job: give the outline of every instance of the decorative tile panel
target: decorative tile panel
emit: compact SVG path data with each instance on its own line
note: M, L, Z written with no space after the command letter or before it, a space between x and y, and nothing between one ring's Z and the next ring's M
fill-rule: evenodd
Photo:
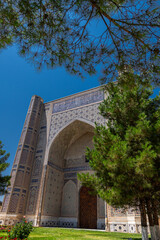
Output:
M10 197L10 193L7 193L5 196L4 201L2 207L2 212L6 212L8 205Z
M112 218L114 216L126 216L126 211L124 209L120 208L115 208L111 207L111 214Z
M28 209L28 213L33 213L35 209L36 200L38 199L36 199L37 195L37 186L32 186L30 189L29 200Z
M135 224L129 224L128 226L130 234L131 233L136 233L136 228Z
M68 168L64 168L63 172L64 170L64 172L75 171L79 172L80 171L84 171L91 170L91 167L89 166L82 166L78 167L74 167Z
M63 169L60 167L49 161L48 160L48 165L53 168L59 171L63 172Z
M65 179L76 178L77 178L77 173L76 172L73 172L69 173L65 173L64 176Z
M17 208L19 197L19 193L13 193L11 197L10 205L9 206L9 213L15 213Z
M59 227L59 221L42 221L41 224L42 227Z
M35 160L34 170L32 176L33 177L39 176L41 172L42 168L42 158L41 157L37 157Z
M70 110L65 112L61 112L57 114L53 114L51 120L48 143L50 143L58 131L63 127L67 125L74 120L76 120L76 118L80 118L85 121L89 121L93 123L93 125L96 121L99 124L105 124L105 120L99 113L99 108L98 110L99 103L98 103L82 107L75 109Z
M53 168L59 171L64 172L68 172L72 171L70 172L74 171L78 172L79 171L84 171L91 170L90 166L82 166L67 168L63 168L63 169L53 163L49 161L48 160L48 165Z
M127 232L128 231L128 227L127 224L115 223L117 224L114 224L110 225L111 232Z
M59 217L61 209L61 196L63 184L63 173L55 169L48 167L47 170L47 183L45 187L44 195L44 199L43 212L42 214L56 217Z
M21 197L19 206L18 213L24 213L25 205L25 199L26 195L24 194L22 194Z
M77 222L73 222L69 220L69 219L68 217L68 221L60 221L59 225L60 227L69 228L76 228L77 226Z
M55 113L63 111L70 109L75 108L86 105L97 102L102 101L104 98L104 92L101 90L97 90L99 91L93 91L95 92L88 93L78 96L73 97L73 98L58 102L53 104L53 111L51 112Z

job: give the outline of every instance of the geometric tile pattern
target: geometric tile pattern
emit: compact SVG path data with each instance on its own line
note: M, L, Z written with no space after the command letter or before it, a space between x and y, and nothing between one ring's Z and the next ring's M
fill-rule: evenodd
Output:
M27 214L34 214L34 213L36 209L36 205L39 192L39 189L42 172L43 167L44 157L46 142L45 137L46 139L46 122L45 113L43 110L43 113L41 117L41 121L40 123L38 135L36 148L35 149L35 153L33 161L32 174L29 186L29 194L27 204Z
M9 212L11 213L15 213L17 208L19 197L19 193L13 193L11 197L11 200L9 206Z
M67 111L58 113L59 114L53 114L51 120L49 135L48 144L50 143L57 132L62 128L67 125L74 120L74 119L79 118L90 121L94 124L96 122L99 124L105 124L105 120L99 113L99 108L98 110L99 103L95 103L97 104L92 104L87 106L81 107L80 108Z
M127 232L128 231L127 226L127 224L114 224L110 225L110 230L113 232Z
M111 213L112 218L114 216L120 217L118 216L122 217L120 216L126 216L126 210L125 210L122 208L116 208L110 207Z
M25 202L26 198L25 194L22 194L21 197L19 206L18 213L24 213L25 206Z
M80 96L74 96L71 98L70 99L62 100L59 102L53 104L53 113L61 112L67 110L75 108L89 104L96 102L102 101L104 98L104 92L102 90L98 90L93 92L81 94Z
M7 210L8 205L10 197L10 193L7 193L4 198L4 199L2 207L2 212L6 212Z

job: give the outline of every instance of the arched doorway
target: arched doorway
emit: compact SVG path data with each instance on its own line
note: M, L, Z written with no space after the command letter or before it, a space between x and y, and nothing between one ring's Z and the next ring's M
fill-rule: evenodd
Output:
M42 203L42 208L41 221L42 223L44 218L44 226L54 226L51 220L46 220L52 218L57 218L57 225L66 227L71 226L74 220L74 226L78 227L77 226L78 222L78 197L77 176L77 172L82 171L83 167L85 171L89 166L85 159L85 150L87 146L92 148L93 142L92 143L94 127L93 126L85 122L78 120L76 120L65 126L62 130L58 132L50 146L48 157L48 163L46 173L45 184ZM65 186L68 186L65 192ZM72 183L68 185L67 182ZM48 222L48 225L45 223Z
M86 187L82 186L80 190L80 199L79 214L79 224L81 228L96 229L97 227L97 196L93 195L92 195L88 192L91 190Z

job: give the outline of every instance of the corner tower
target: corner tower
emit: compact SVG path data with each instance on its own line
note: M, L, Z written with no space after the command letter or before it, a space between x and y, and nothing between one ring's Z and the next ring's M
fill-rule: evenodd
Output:
M32 169L37 141L40 123L43 110L43 100L37 96L32 96L31 100L25 121L18 146L13 165L11 173L11 178L10 185L7 190L8 193L5 195L0 216L1 220L2 218L1 224L13 224L21 219L25 213L26 209L26 204L28 196L29 190L29 186Z

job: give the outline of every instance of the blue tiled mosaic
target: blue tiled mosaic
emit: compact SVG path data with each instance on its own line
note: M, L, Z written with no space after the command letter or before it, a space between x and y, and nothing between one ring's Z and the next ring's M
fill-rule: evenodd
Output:
M78 107L92 103L102 101L104 98L104 92L101 90L97 90L99 91L90 92L92 93L87 93L77 97L74 97L70 99L58 102L58 103L53 104L53 109L52 113L55 113L63 111L74 108Z
M82 166L76 167L64 168L64 169L60 167L49 161L48 160L48 165L51 167L56 169L62 172L67 172L78 171L91 170L90 166Z

